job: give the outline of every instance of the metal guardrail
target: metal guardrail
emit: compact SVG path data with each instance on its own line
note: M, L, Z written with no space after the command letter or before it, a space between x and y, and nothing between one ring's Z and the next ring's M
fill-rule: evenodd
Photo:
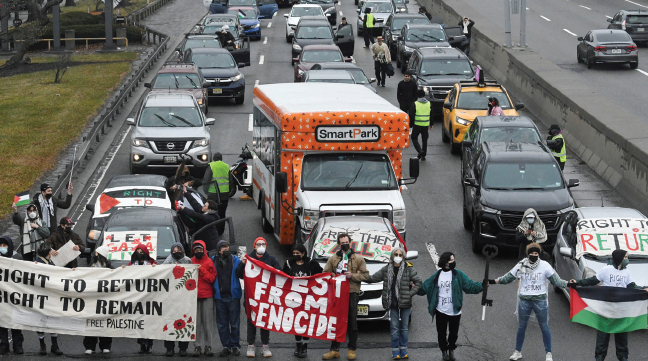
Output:
M62 42L68 40L75 40L73 41L81 40L85 40L86 44L86 49L90 48L89 47L88 41L91 40L106 40L105 36L104 38L61 38L60 41ZM55 40L53 39L39 39L34 42L36 42L47 41L48 45L48 50L51 50L51 42ZM126 42L126 46L128 46L128 38L124 37L113 37L113 40L125 40ZM15 40L14 43L23 42L25 41L23 40Z
M173 1L174 0L156 0L145 7L130 14L126 18L126 24L133 26L138 26L139 22L145 18L151 15L158 10L163 6Z

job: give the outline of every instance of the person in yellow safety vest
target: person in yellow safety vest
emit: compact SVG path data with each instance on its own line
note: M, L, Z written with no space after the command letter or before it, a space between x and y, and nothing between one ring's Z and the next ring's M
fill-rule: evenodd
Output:
M566 156L566 144L565 144L561 129L557 124L552 124L549 129L549 135L546 140L552 140L557 141L555 145L548 146L559 165L561 170L564 170L565 165L567 157Z
M409 110L410 125L412 129L411 138L413 144L418 154L418 158L422 161L426 161L427 143L429 136L429 129L433 129L433 109L430 101L425 97L425 93L423 89L419 89L417 92L418 99L412 104ZM422 137L422 147L419 145L418 138L420 134Z
M374 43L373 33L373 29L375 24L375 19L373 14L371 14L371 8L367 7L365 10L365 14L364 18L360 16L359 17L363 22L363 32L365 45L364 48L368 48L370 44Z
M224 219L226 216L226 212L228 204L230 185L230 166L222 161L222 153L216 152L213 156L213 161L209 165L205 172L203 179L203 190L206 194L208 199L213 200L218 203L217 211L220 219ZM220 235L224 234L225 225L224 223L217 225L218 233Z

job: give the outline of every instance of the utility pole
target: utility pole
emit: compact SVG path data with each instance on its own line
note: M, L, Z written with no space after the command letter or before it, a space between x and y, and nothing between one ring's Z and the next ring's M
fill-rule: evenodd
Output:
M112 25L113 19L113 0L105 0L104 12L105 14L105 34L106 42L102 50L106 51L110 51L115 50L112 34L113 34L113 29Z
M520 9L520 41L519 46L521 47L525 47L527 46L526 41L526 0L521 0Z
M57 4L52 7L53 21L53 49L50 51L61 51L61 39L60 32L61 34L60 25L60 6L61 5Z
M505 42L504 46L509 48L512 47L511 32L511 17L510 0L503 0L504 1L505 21Z

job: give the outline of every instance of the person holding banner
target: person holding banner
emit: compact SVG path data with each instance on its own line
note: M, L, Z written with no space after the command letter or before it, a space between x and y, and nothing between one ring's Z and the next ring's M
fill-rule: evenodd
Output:
M389 310L390 318L392 359L397 359L408 358L407 348L408 340L408 329L412 305L412 297L417 294L422 284L422 280L418 275L412 264L404 261L404 251L398 247L392 248L390 259L390 263L368 278L365 282L372 283L383 282L382 301L383 307Z
M356 360L357 339L358 335L357 320L357 309L361 282L366 281L369 277L369 275L364 258L354 252L350 245L351 238L349 234L343 233L339 233L337 241L339 250L332 256L328 260L324 268L323 272L328 273L332 273L334 276L344 274L349 282L350 287L348 313L347 334L349 338L348 347L348 360ZM340 357L339 348L341 342L332 341L330 351L323 355L322 360L328 360Z
M65 200L61 201L53 195L52 187L46 183L41 184L40 189L41 192L34 195L31 202L36 205L39 216L45 226L49 228L52 234L56 228L57 211L59 208L63 209L67 209L70 207L72 199L72 184L70 181L67 191L67 195Z
M214 297L213 286L217 275L214 264L208 256L205 256L206 250L206 244L201 240L197 240L192 244L194 257L191 259L191 263L199 265L198 272L199 272L198 281L198 297L196 319L196 335L195 346L193 356L198 357L201 352L201 345L204 345L204 355L212 357L213 353L211 347L214 304L213 295Z
M228 356L230 353L235 356L240 356L240 306L242 294L242 289L240 281L244 276L244 263L236 256L230 254L230 246L227 241L221 240L217 245L218 254L212 257L217 276L213 285L216 308L216 321L219 335L223 349L218 355L222 357Z
M13 241L7 236L2 236L0 239L0 257L12 258L18 260L22 259L21 255L13 250ZM21 330L11 328L11 337L13 344L13 349L15 354L24 354L23 346L24 337ZM7 354L9 351L9 330L6 328L0 327L0 355Z
M318 261L311 260L307 255L306 257L307 251L303 244L296 244L292 249L293 258L286 260L283 268L283 272L290 276L297 277L306 277L324 272ZM299 335L295 335L296 347L293 355L300 358L307 358L307 352L309 337L304 337Z
M185 253L184 248L181 243L174 243L171 248L171 251L169 255L162 264L193 264L192 259L186 256ZM164 346L166 349L166 356L174 356L175 342L173 341L168 341L164 340ZM187 350L190 342L186 342L178 341L179 355L182 357L187 356ZM197 333L198 337L200 335Z
M152 258L150 256L148 248L143 244L138 244L135 248L128 266L147 265L156 266L157 262ZM145 353L150 354L152 353L153 340L151 339L138 338L137 342L140 346L138 353L141 354Z
M51 244L47 242L43 242L39 247L35 261L35 263L41 263L54 266L54 264L51 260L51 255L55 252L52 248ZM56 355L62 355L63 353L60 349L57 342L58 336L55 332L54 334L50 334L52 343L50 351ZM44 332L37 332L39 340L40 348L39 355L47 355L47 350L44 338L45 335Z
M84 252L85 246L79 235L72 231L72 227L74 224L69 217L65 217L60 220L60 226L50 236L45 242L51 243L53 249L52 253L55 257L58 253L57 250L64 246L68 241L72 241L75 245L72 249L76 251ZM76 268L78 264L77 259L74 260L65 265L66 268Z
M93 353L98 342L99 348L104 355L110 353L112 341L112 337L106 337L86 336L83 340L83 344L86 350L84 354L89 355ZM111 261L108 260L109 252L109 246L103 245L96 248L90 266L92 268L105 268L112 269Z
M34 261L35 255L39 245L47 239L50 235L50 231L48 227L43 225L43 223L38 214L38 210L35 204L28 204L24 218L19 213L15 204L11 205L14 212L12 219L13 223L20 227L21 236L22 256L25 261Z

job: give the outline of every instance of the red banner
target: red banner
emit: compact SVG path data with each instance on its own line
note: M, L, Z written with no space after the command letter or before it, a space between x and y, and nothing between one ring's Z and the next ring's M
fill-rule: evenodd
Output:
M344 275L334 278L329 272L307 277L292 277L257 260L248 258L245 268L245 279L246 309L247 317L252 320L256 327L276 332L332 341L345 342L348 318L349 285Z

